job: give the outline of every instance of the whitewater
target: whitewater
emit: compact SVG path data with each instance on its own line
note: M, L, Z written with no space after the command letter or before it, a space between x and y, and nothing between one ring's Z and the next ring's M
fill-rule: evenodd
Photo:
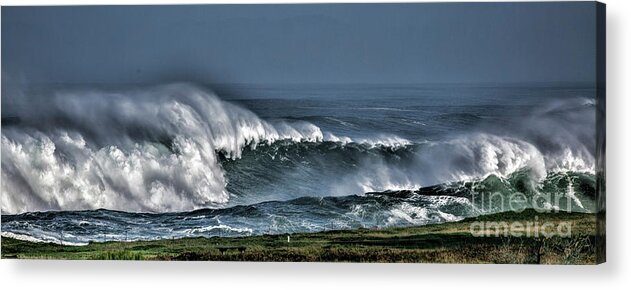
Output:
M2 235L26 236L54 241L56 228L83 221L82 230L68 234L68 241L85 242L96 238L98 229L89 230L99 219L120 237L132 230L137 239L202 235L246 235L273 232L313 231L327 228L352 228L370 226L394 226L455 220L484 212L465 194L439 196L416 194L400 196L374 193L387 192L411 192L432 186L487 182L487 186L500 182L536 194L549 189L550 184L574 195L581 209L592 204L589 192L595 169L595 120L593 91L581 89L554 90L544 89L393 88L381 90L370 88L341 88L333 91L314 88L274 91L272 95L258 95L259 91L247 87L242 93L250 98L220 97L206 87L189 84L171 84L157 86L121 89L64 89L22 94L3 104L2 149ZM41 222L41 215L56 212L56 223ZM203 213L187 226L191 213ZM132 225L146 218L149 226Z

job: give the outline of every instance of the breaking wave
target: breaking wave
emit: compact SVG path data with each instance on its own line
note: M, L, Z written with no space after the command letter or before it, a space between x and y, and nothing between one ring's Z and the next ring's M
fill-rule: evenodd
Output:
M323 132L315 125L305 122L270 122L262 120L250 111L219 99L212 93L191 85L177 84L142 90L119 92L62 92L53 95L27 98L15 107L20 125L6 126L2 131L2 212L9 213L43 210L70 210L104 208L133 211L179 211L211 206L228 202L229 195L224 188L227 182L216 153L231 159L239 159L245 147L255 148L261 144L270 144L279 140L290 140L294 142L320 142L324 139ZM384 138L358 141L371 145L397 146L405 140ZM326 137L337 142L355 142L347 137L341 138L329 133Z
M294 120L263 120L251 111L220 99L212 93L196 86L185 84L175 84L148 89L104 92L59 92L52 95L25 97L13 108L19 121L2 128L2 214L55 210L78 210L103 208L137 212L174 212L225 206L234 196L237 200L244 196L248 202L311 196L346 195L376 191L410 189L441 183L482 179L492 175L505 178L526 167L532 187L539 186L549 173L557 171L594 172L594 158L589 148L559 135L554 138L533 138L530 132L523 133L524 138L499 134L475 133L457 136L444 141L414 142L393 135L381 134L361 138L336 135L306 121ZM264 187L273 181L289 179L288 184L274 184L267 194ZM558 113L558 107L552 107L541 114L553 115ZM398 213L410 211L402 205Z

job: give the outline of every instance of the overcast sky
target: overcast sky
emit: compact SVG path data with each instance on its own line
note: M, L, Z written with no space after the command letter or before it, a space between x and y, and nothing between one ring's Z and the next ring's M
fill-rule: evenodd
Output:
M575 81L592 81L595 76L595 2L557 3L417 4L305 5L114 6L72 7L2 7L2 80L5 85L14 82L37 83L150 83L176 81L220 83L445 83Z

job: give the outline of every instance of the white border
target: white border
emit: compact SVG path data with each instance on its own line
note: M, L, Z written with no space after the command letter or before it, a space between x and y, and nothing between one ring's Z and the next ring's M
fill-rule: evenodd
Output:
M631 148L630 129L624 125L631 124L631 91L624 84L630 81L631 19L628 10L630 0L608 0L607 5L607 131L607 185L608 263L598 266L543 266L495 265L382 264L298 263L173 262L64 261L32 261L0 260L0 288L11 289L21 287L37 289L59 288L70 289L113 289L117 288L160 289L230 289L234 288L305 289L354 289L359 288L378 289L473 289L566 289L571 287L577 289L612 289L628 287L631 275L629 264L631 260L631 227L626 223L631 221L631 187L625 183L631 173ZM67 1L0 0L3 6L14 5L177 4L177 1L159 0ZM209 1L188 0L179 2L186 4L199 3L320 3L337 1ZM416 2L412 1L356 1L349 0L340 2Z

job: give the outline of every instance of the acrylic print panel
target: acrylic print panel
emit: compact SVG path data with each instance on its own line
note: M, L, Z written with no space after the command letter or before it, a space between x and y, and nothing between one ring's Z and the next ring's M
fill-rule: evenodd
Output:
M120 259L163 260L586 264L605 262L605 146L604 5L594 2L450 3L379 4L2 7L2 258L33 259Z

